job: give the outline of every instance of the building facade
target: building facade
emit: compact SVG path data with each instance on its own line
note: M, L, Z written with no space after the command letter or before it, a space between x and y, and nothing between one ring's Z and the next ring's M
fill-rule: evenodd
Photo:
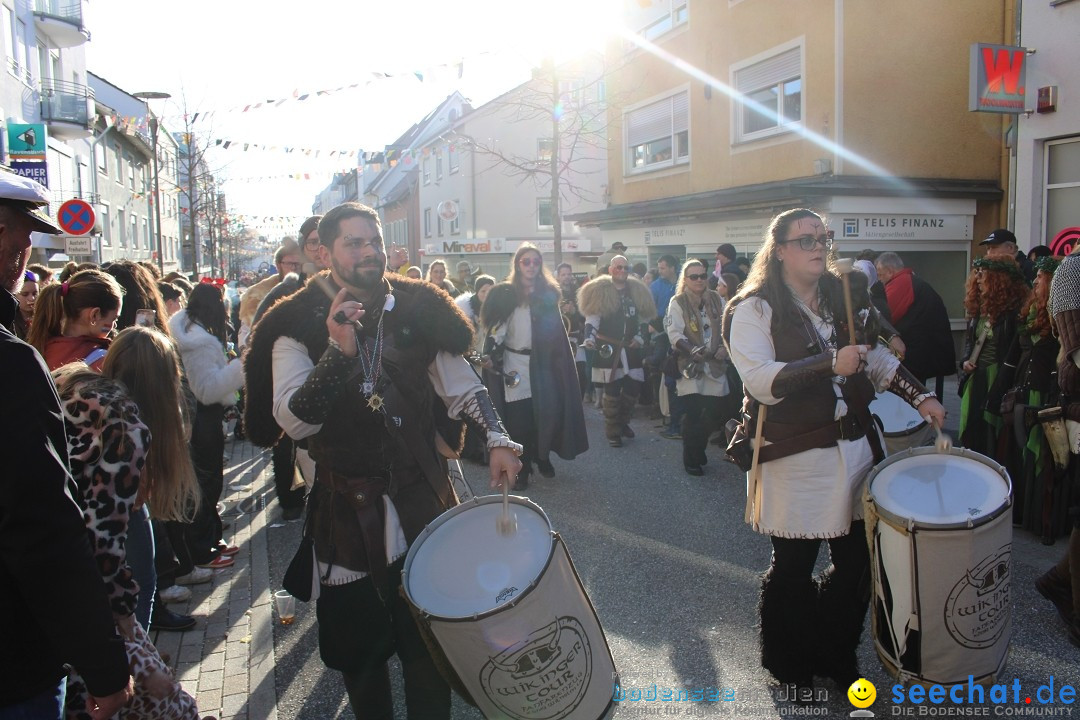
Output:
M91 143L93 150L93 184L98 220L98 232L94 239L95 262L105 262L120 259L158 263L164 273L190 270L190 265L184 263L180 239L178 167L178 143L164 126L157 127L158 177L161 229L158 234L154 192L153 135L155 118L151 115L146 103L91 72L88 79L95 94L95 136Z
M1065 254L1080 241L1080 78L1076 71L1080 64L1080 46L1077 42L1077 30L1080 26L1080 0L1026 0L1021 4L1022 16L1017 44L1035 52L1027 56L1026 108L1035 112L1017 116L1018 129L1015 147L1015 232L1021 246L1047 245L1056 254Z
M38 0L31 2L4 0L0 3L0 40L5 58L5 72L0 73L0 115L3 119L3 162L20 174L32 177L48 187L51 197L49 211L54 217L63 201L78 198L92 203L90 145L94 120L94 97L87 81L85 46L90 39L90 32L84 22L85 3L78 0ZM33 233L31 261L61 266L67 261L68 237ZM92 252L69 256L76 260L92 260Z
M601 230L604 248L617 240L627 244L629 259L654 262L661 253L712 260L718 244L730 242L744 255L753 256L771 216L785 209L807 205L827 215L840 256L866 249L895 251L942 294L957 328L962 324L963 285L977 242L1006 221L1002 199L1007 164L1002 141L1007 119L968 111L969 46L975 42L1003 42L1012 31L1006 0L970 0L881 3L870 0L837 0L807 3L796 0L662 0L630 4L630 24L639 34L639 42L621 41L609 49L607 84L609 102L609 205L604 210L573 215L579 224Z

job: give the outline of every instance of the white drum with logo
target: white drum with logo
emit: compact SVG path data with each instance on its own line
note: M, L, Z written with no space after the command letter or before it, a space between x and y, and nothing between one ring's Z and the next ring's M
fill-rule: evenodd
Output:
M554 532L544 510L527 499L511 496L510 507L517 519L517 533L503 537L496 531L496 519L502 511L502 497L493 495L475 498L439 516L419 535L406 557L402 578L404 592L438 661L444 659L456 676L448 679L489 718L556 720L592 720L609 716L614 707L612 692L615 667L603 630L560 536Z
M930 447L907 450L887 458L872 471L867 482L867 526L872 545L874 597L871 605L873 634L878 654L888 670L901 681L948 685L967 681L970 675L978 682L993 682L1004 666L1011 634L1011 482L1005 469L991 459L969 450L956 448L944 454Z
M891 455L906 449L927 445L932 435L932 428L910 404L891 392L884 392L876 396L869 406L870 412L880 420L884 438L886 454Z

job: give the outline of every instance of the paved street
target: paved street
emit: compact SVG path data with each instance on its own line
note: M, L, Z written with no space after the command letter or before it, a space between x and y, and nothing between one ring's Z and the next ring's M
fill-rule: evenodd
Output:
M720 449L710 445L705 478L688 477L681 469L681 442L660 438L657 425L641 412L633 424L638 436L620 449L609 448L604 440L600 411L587 404L586 417L592 449L575 463L554 461L558 476L550 481L535 475L527 496L542 506L565 541L602 621L625 688L729 688L735 691L735 702L699 703L623 702L616 716L630 718L673 713L710 717L777 717L796 713L845 718L852 709L843 690L827 684L817 702L801 707L777 698L758 662L755 625L759 574L768 564L769 542L742 524L745 487L742 474L721 459ZM158 646L170 655L186 688L197 696L202 713L254 720L351 718L340 676L323 668L318 656L314 606L299 603L296 623L287 627L273 622L270 594L277 587L299 539L302 524L281 522L265 455L244 442L228 445L227 537L242 547L235 567L217 572L213 585L196 586L191 604L175 608L200 618L196 631L158 634ZM1016 531L1012 554L1013 640L1002 683L1017 680L1030 696L1053 677L1056 687L1080 683L1080 654L1068 641L1053 607L1034 592L1031 581L1061 555L1062 541L1049 548L1028 533ZM898 713L890 701L892 683L877 658L867 632L859 652L865 676L877 686L878 700L871 708L879 718ZM474 491L486 487L486 467L464 464ZM945 387L952 426L959 420L954 383ZM476 711L455 698L454 718L481 718ZM405 718L403 700L399 697L397 718ZM1021 711L1050 708L1010 706Z

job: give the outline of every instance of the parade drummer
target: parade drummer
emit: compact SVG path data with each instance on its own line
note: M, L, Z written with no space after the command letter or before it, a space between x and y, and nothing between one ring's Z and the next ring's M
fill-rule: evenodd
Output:
M307 533L313 540L319 582L316 586L320 655L329 668L341 671L353 711L360 718L390 718L394 712L386 660L396 652L401 660L410 717L450 718L450 690L435 666L398 588L406 551L428 522L457 503L437 437L451 439L447 420L466 416L485 429L493 488L512 480L519 470L521 448L508 437L482 383L463 357L473 338L468 322L447 295L428 284L394 275L386 276L380 218L372 208L348 202L328 212L319 223L320 250L330 273L320 273L301 290L275 306L257 325L247 363L248 399L259 411L248 416L265 418L247 429L253 442L272 443L282 427L293 439L306 438L318 470L307 513Z
M748 475L748 518L755 530L771 537L773 549L770 567L764 576L760 604L762 664L779 682L810 686L815 676L833 679L843 689L860 677L856 653L870 596L870 561L864 530L862 500L866 477L875 462L882 459L881 441L867 407L877 391L891 390L940 425L945 419L944 407L873 337L863 338L862 315L855 315L856 343L850 343L841 280L826 267L831 243L823 218L809 210L796 208L773 218L746 282L724 313L723 333L746 392L744 430L761 429L764 437L757 464ZM827 540L832 563L820 579L811 577L821 541Z

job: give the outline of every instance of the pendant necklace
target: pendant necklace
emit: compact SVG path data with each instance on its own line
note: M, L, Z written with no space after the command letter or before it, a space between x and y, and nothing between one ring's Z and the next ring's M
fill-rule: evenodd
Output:
M363 394L367 399L367 407L374 412L382 411L384 401L380 394L374 391L381 375L383 344L383 323L385 316L385 311L380 316L372 351L369 354L365 340L359 343L361 367L363 371L365 379L361 387Z

